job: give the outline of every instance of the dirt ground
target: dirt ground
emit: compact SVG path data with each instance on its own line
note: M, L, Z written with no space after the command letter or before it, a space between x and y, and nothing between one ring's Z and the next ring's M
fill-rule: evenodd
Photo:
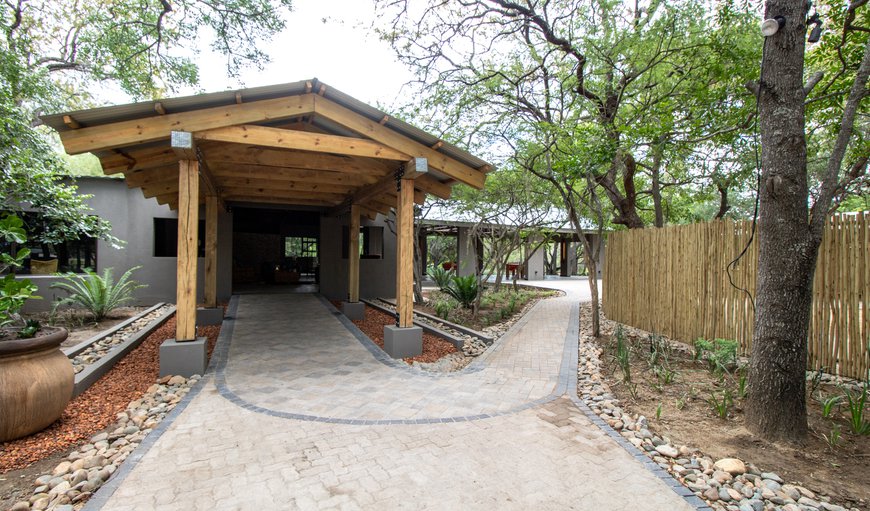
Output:
M784 479L829 496L837 503L868 510L870 495L870 436L851 433L844 404L835 408L830 418L823 418L820 400L843 393L837 386L821 384L810 397L812 382L808 381L808 421L811 432L804 445L789 445L769 442L756 438L744 427L743 398L739 394L739 369L721 379L709 370L706 362L694 361L691 350L670 352L670 368L676 371L675 381L665 384L654 373L648 361L650 346L647 335L626 332L626 338L634 348L631 363L631 383L623 383L623 374L614 356L616 342L612 335L615 323L602 321L602 337L597 340L603 348L602 361L607 382L620 400L622 408L648 417L653 432L671 439L673 443L697 448L715 458L734 457L753 463L763 470L777 473ZM733 405L725 419L719 418L710 402L712 392L720 399L727 388L733 393ZM840 442L832 447L827 440L837 427L840 432ZM870 408L865 408L865 420L870 420ZM588 329L589 322L581 317L581 325ZM660 406L660 418L655 419Z
M70 332L67 340L62 343L61 347L70 347L88 339L146 310L148 307L131 307L118 308L111 312L109 316L98 322L94 322L90 314L82 310L70 309L59 311L54 317L48 312L43 312L24 315L24 319L35 319L46 325L60 326L65 328Z

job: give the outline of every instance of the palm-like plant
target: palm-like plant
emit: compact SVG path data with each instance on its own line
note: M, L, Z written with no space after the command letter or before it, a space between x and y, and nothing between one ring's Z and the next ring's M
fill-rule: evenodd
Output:
M475 275L469 275L464 277L456 276L453 277L450 284L442 290L455 299L465 308L471 308L475 301L479 292L479 286Z
M79 306L89 311L93 316L95 321L99 321L108 315L111 311L132 300L134 291L147 286L130 279L132 272L142 267L136 266L126 271L116 283L114 281L112 268L106 268L101 276L90 269L86 269L84 275L71 273L64 275L65 281L53 283L51 288L59 288L68 292L69 296L58 300L54 306L55 310L64 305Z
M444 269L441 265L436 265L430 270L430 275L437 286L440 290L444 291L450 284L452 275L453 275L452 271Z

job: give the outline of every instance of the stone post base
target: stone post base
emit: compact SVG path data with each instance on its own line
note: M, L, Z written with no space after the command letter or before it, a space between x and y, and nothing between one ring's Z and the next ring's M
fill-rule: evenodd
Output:
M222 323L223 319L223 308L219 307L212 308L197 308L196 321L197 326L203 326L218 325Z
M179 342L174 339L167 340L160 346L159 355L159 376L174 375L179 375L187 378L195 374L203 375L207 365L207 339L199 336L196 340Z
M402 328L392 325L384 326L384 351L393 358L402 358L418 356L422 354L422 328L417 326Z
M351 302L343 301L342 304L342 312L348 319L353 320L363 320L365 316L365 304L362 302Z

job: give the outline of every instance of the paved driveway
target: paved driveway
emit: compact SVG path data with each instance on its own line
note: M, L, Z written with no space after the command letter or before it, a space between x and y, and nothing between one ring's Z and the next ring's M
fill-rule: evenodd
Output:
M435 376L388 361L325 301L315 295L245 295L238 298L235 321L226 323L217 352L218 370L205 378L202 389L156 440L144 442L142 459L94 497L88 508L109 510L180 509L490 509L686 510L694 508L596 426L570 399L576 376L577 303L585 281L547 281L545 285L567 289L567 297L542 301L486 354L458 374Z

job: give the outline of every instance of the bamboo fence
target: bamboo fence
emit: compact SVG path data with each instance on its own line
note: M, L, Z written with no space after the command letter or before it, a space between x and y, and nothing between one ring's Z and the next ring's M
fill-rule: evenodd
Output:
M609 319L686 342L699 338L722 338L738 340L742 354L749 354L753 331L758 249L757 240L751 244L745 255L732 267L730 280L726 269L745 247L751 233L751 222L726 221L617 232L609 234L604 268L603 299L605 316ZM870 366L870 316L866 313L870 288L870 213L833 215L828 221L819 253L814 282L810 330L808 341L809 369L824 368L826 372L859 379L867 379Z

